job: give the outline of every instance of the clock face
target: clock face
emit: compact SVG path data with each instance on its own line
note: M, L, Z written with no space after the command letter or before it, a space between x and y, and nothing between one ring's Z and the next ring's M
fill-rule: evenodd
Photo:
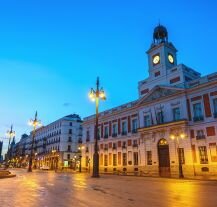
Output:
M170 54L168 54L168 59L171 64L175 63L174 62L174 59L172 55Z
M153 58L153 64L155 65L159 63L160 61L160 56L159 55L155 55Z

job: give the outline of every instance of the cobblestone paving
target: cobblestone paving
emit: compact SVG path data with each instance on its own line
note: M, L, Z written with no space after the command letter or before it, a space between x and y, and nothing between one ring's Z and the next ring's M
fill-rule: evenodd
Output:
M147 207L182 207L217 207L217 181L211 181L181 180L175 179L151 178L138 177L105 175L98 179L94 179L85 174L66 174L51 172L39 172L27 173L23 170L12 171L18 175L14 178L0 180L0 207L94 207Z

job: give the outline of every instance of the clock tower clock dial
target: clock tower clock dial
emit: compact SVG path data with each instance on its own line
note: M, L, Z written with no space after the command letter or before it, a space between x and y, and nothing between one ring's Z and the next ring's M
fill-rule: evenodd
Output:
M159 54L154 56L153 55L153 60L152 61L154 65L161 63L160 62L160 58Z
M171 64L174 64L174 59L172 54L168 54L168 59Z

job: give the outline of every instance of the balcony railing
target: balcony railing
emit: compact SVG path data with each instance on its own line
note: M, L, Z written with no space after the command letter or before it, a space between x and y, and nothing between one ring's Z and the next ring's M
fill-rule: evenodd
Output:
M86 138L86 142L89 142L90 140L90 138Z
M121 135L122 134L123 135L127 135L127 132L126 131L122 131Z
M198 140L207 138L204 136L206 135L197 135L196 138Z
M193 118L194 123L195 122L199 121L203 121L204 119L204 117L202 116L197 116Z
M133 147L138 147L138 144L133 144Z

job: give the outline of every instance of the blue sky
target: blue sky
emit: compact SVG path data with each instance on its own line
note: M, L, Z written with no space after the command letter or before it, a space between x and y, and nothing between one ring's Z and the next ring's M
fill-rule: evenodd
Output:
M104 110L137 99L137 82L147 77L148 73L146 52L152 41L153 28L160 22L168 28L169 38L178 50L178 63L183 63L201 72L203 75L217 71L216 53L217 43L216 37L217 31L217 4L215 0L199 1L174 1L135 1L101 1L75 1L71 0L51 1L40 0L34 1L1 1L0 12L0 116L0 137L4 137L11 124L14 124L18 141L22 133L29 133L30 129L27 124L28 120L33 117L36 109L38 110L38 115L44 125L71 113L79 113L82 118L94 113L94 105L88 99L87 94L90 88L95 85L96 76L100 76L101 82L107 94L108 98L106 102L101 103L100 110Z

